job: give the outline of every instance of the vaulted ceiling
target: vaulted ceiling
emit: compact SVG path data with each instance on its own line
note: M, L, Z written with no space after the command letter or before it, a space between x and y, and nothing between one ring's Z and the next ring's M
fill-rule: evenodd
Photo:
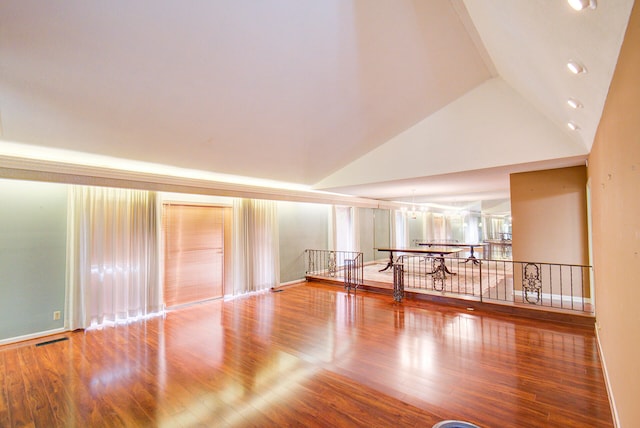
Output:
M0 7L0 155L19 144L34 149L54 148L189 169L281 181L373 199L434 201L493 199L507 196L509 172L582 164L591 148L634 0L599 0L596 8L576 12L564 1L532 0L451 1L397 0L321 0L207 1L143 0L41 2L33 0L1 1ZM583 63L589 72L575 76L565 66L570 59ZM567 98L578 99L584 107L574 110L567 107ZM574 132L566 127L570 120L579 126Z

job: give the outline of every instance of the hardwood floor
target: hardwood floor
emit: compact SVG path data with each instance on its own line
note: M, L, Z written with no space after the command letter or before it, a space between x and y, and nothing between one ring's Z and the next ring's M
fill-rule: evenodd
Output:
M41 346L27 343L0 348L0 426L74 427L101 426L127 427L258 426L428 426L444 419L462 419L487 427L613 427L593 329L496 315L421 302L394 303L391 297L362 292L348 295L336 287L311 283L303 286L226 301L219 300L176 310L161 317L105 329L65 334L68 339Z

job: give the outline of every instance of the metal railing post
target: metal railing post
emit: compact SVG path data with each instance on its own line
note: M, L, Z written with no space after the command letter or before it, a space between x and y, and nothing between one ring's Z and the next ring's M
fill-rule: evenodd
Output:
M403 256L400 256L397 262L393 264L394 290L393 292L394 300L397 302L401 302L404 296L404 263L401 263L404 261Z
M483 288L482 271L482 267L483 263L481 261L478 266L479 266L479 285L480 283L479 290L479 297L481 303L483 300Z

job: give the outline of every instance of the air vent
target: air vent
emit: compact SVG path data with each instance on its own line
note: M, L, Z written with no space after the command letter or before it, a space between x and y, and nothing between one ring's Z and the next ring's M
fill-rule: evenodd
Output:
M67 337L63 337L63 338L56 339L44 342L39 343L34 346L38 347L55 343L63 341L67 341L68 339Z

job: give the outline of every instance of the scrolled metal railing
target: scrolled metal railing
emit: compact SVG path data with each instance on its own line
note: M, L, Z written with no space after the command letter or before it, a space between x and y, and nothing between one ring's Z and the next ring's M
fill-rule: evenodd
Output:
M394 296L400 296L400 300L404 294L404 290L424 292L437 292L458 295L476 296L480 297L472 286L473 271L466 272L463 268L461 276L461 266L465 265L464 260L456 257L429 256L408 254L403 254L398 257L394 264ZM469 267L475 266L474 262L470 263Z
M594 309L592 301L590 286L591 266L578 265L483 259L477 264L459 258L429 257L406 254L398 257L393 267L399 270L394 272L394 296L403 296L405 291L444 294L453 297L459 296L468 299L498 303L521 303L533 307L548 308L593 313Z
M526 303L533 305L586 312L593 312L591 281L592 270L591 266L563 264L528 262L514 262L514 301Z
M478 259L476 263L469 259L454 257L428 256L420 254L401 254L393 263L393 268L380 273L380 264L363 264L363 254L358 252L306 249L306 275L342 281L347 289L355 289L369 281L375 283L386 282L393 286L394 300L401 301L407 292L443 295L448 297L502 304L518 304L540 309L554 309L594 313L591 286L592 267L584 265L577 265L504 260Z
M306 275L332 279L343 280L346 290L356 289L363 284L364 276L363 252L345 251L325 250L305 249Z

